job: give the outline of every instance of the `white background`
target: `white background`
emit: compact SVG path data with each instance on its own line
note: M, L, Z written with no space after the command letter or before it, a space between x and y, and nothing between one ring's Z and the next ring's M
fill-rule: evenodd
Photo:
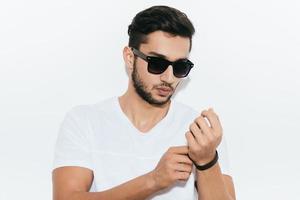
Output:
M195 25L196 33L194 38L191 59L195 64L186 87L176 95L176 99L194 107L200 111L212 105L220 117L228 144L232 174L236 188L237 198L241 200L266 199L278 200L299 198L300 174L299 150L300 94L300 37L300 1L259 0L171 1L103 1L85 1L57 0L48 1L32 0L23 1L19 0L7 1L3 0L0 5L0 200L32 199L31 200L51 199L51 169L55 142L59 126L67 110L76 105L93 103L111 96L121 95L127 89L127 79L122 58L122 49L128 43L127 27L136 13L152 5L163 4L174 6L185 12Z

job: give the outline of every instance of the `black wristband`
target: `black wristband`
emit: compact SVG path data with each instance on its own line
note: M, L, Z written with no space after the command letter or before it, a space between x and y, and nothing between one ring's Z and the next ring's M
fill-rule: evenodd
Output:
M215 165L217 163L219 156L218 158L218 153L217 150L214 158L214 159L208 163L204 165L198 165L192 160L196 168L201 171L208 169Z

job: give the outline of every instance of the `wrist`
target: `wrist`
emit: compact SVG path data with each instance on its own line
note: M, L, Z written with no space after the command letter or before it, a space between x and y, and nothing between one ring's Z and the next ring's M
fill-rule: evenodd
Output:
M200 165L204 165L210 162L214 159L216 155L216 151L214 151L214 152L204 158L197 159L193 161L195 164Z
M192 160L196 168L201 171L206 170L210 168L215 165L218 161L218 153L219 152L215 151L215 155L214 155L213 159L210 160L210 161L203 164L201 164L197 163Z
M148 173L147 176L147 188L154 191L159 191L161 189L157 180L155 176L155 173L156 172L152 171Z

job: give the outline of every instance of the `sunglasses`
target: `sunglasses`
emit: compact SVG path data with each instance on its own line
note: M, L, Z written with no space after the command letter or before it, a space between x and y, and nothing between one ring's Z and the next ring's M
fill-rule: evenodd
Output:
M167 69L169 65L172 65L173 69L173 73L175 77L179 78L183 78L187 76L194 65L192 62L187 59L180 59L173 62L167 60L163 58L154 56L148 56L143 53L140 51L134 48L131 48L134 54L135 55L141 58L147 62L148 62L148 66L147 68L148 72L152 73L153 74L161 74Z

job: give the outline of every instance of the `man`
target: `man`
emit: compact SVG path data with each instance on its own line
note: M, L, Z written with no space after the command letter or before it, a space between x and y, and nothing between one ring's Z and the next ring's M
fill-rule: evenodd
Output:
M110 98L92 105L84 105L75 107L68 112L62 124L56 146L53 176L53 195L55 200L113 200L122 199L136 200L140 199L189 200L193 199L210 200L231 200L235 199L233 182L228 172L226 157L226 149L222 141L222 128L217 115L212 109L204 110L201 114L187 106L175 101L171 97L179 83L187 76L193 66L192 62L188 60L194 32L194 27L185 14L176 9L165 6L154 6L137 14L128 29L129 39L129 45L124 48L123 55L129 76L129 82L127 92L119 97Z

